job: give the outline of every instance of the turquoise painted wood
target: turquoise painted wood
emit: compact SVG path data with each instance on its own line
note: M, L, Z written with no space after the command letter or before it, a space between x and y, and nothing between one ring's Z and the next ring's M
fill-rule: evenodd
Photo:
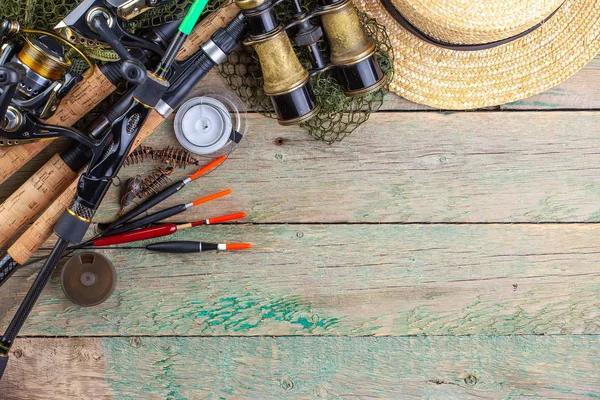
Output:
M243 210L250 214L247 223L203 228L176 235L181 239L248 241L256 245L249 253L196 255L179 257L149 254L140 250L104 251L120 269L116 293L101 306L85 309L69 304L60 291L57 271L14 347L9 372L0 385L7 399L330 399L407 398L426 399L599 398L598 342L600 301L599 268L599 145L598 58L558 88L519 102L478 112L440 112L388 95L382 111L342 143L330 147L314 141L298 128L284 128L256 114L250 114L251 134L222 168L168 201L166 207L231 186L233 195L186 213L187 220ZM5 327L35 276L36 267L19 270L0 294L0 329ZM2 200L50 156L48 150L0 188ZM113 188L98 216L102 221L114 217L120 194ZM147 142L158 147L175 143L169 122ZM123 179L145 170L137 167L124 170ZM222 82L214 73L205 83Z
M247 252L180 255L159 255L140 250L109 250L104 253L117 265L119 279L115 293L107 302L95 308L82 308L72 305L61 293L57 273L34 310L22 332L27 335L62 336L164 335L193 336L323 335L350 336L392 335L487 335L599 333L600 293L598 259L600 248L600 228L597 224L539 225L467 224L406 225L398 224L284 225L242 224L227 226L206 226L178 233L172 239L243 242L252 242L255 247ZM30 284L33 267L18 272L1 290L15 295L0 304L0 322L6 324Z
M189 338L167 337L121 337L57 339L22 339L15 347L11 367L2 383L8 397L47 400L71 398L132 400L143 399L274 399L332 399L343 400L376 399L597 399L600 395L600 368L597 361L600 344L599 336L577 336L433 337L374 337L356 338L326 337Z

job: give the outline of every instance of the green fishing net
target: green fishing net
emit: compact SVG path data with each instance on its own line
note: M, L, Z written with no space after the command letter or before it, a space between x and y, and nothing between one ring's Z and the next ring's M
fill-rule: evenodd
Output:
M388 90L388 85L366 96L350 98L345 96L341 87L328 71L312 76L310 83L318 103L321 107L319 113L308 121L300 125L310 133L314 138L330 144L343 139L363 123L367 121L372 112L379 110L383 103L383 99ZM263 84L262 74L257 57L252 49L247 46L240 46L220 67L220 73L227 81L230 86L248 105L253 110L275 119L275 114L271 101L262 88ZM369 17L365 14L358 13L363 25L376 44L378 58L389 85L393 72L393 49L385 28L374 19ZM292 17L290 7L285 8L281 7L277 12L279 20L285 23L290 21ZM295 48L297 54L304 67L311 70L310 60L304 49ZM313 0L303 0L302 4L305 9L310 10L317 6ZM326 40L320 40L319 45L324 54L329 54Z

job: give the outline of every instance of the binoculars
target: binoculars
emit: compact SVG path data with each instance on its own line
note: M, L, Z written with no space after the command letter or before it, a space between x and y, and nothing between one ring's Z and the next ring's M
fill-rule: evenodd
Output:
M279 124L284 125L299 124L308 120L318 113L319 107L309 82L311 76L330 69L348 97L363 96L378 90L385 84L385 77L376 56L376 46L371 37L366 34L351 0L320 0L319 6L312 12L303 11L298 0L291 0L294 10L292 21L284 26L275 15L274 7L285 0L236 0L237 5L247 19L250 34L244 44L252 47L258 56L263 76L265 93L272 101ZM295 45L308 51L312 69L308 72L301 63L292 45L288 32L292 32ZM330 61L326 63L317 42L325 35L330 49ZM320 24L312 24L317 16L320 20Z

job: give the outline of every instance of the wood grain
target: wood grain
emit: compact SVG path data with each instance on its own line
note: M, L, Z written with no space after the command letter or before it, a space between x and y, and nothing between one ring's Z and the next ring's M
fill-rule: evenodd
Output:
M534 336L508 337L483 337L388 338L149 338L145 337L76 339L18 339L3 384L4 398L50 400L67 398L90 399L311 399L317 398L346 400L363 399L497 399L501 398L568 399L597 398L600 394L600 369L597 362L600 340L597 336L554 337Z
M396 224L332 225L235 225L205 226L178 232L172 239L223 242L250 242L255 246L250 251L179 255L162 255L141 250L103 250L118 268L119 278L115 293L108 301L90 311L73 305L62 295L57 273L34 309L22 332L28 335L237 335L340 335L355 336L388 335L441 335L600 334L600 293L598 263L600 251L600 226L593 224L573 225L400 225ZM31 283L35 268L22 268L2 287L3 293L13 293L0 304L0 322L5 327ZM227 200L230 212L237 211L236 199Z
M249 116L250 133L225 164L216 171L185 189L165 203L165 208L231 186L236 203L256 222L539 222L550 221L573 222L594 222L600 219L600 186L597 179L600 162L600 112L512 113L406 113L400 114L380 113L341 144L330 146L314 140L298 127L284 128L271 119L253 114ZM144 143L159 148L177 143L170 120ZM98 220L112 220L118 211L119 188L110 192L97 216ZM134 167L124 167L120 175L123 182L130 176L150 170L152 163ZM218 215L226 211L221 200L211 203L211 214ZM190 218L206 217L204 210L194 209L187 212ZM185 176L185 172L178 170L172 179ZM276 138L282 138L284 144L278 145Z

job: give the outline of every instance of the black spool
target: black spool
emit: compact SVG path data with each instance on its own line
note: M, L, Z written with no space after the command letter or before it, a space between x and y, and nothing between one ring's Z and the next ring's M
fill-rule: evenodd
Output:
M248 25L251 36L257 36L259 37L270 33L279 27L280 23L276 15L272 2L269 1L258 7L247 10L242 10L242 14L248 19Z

